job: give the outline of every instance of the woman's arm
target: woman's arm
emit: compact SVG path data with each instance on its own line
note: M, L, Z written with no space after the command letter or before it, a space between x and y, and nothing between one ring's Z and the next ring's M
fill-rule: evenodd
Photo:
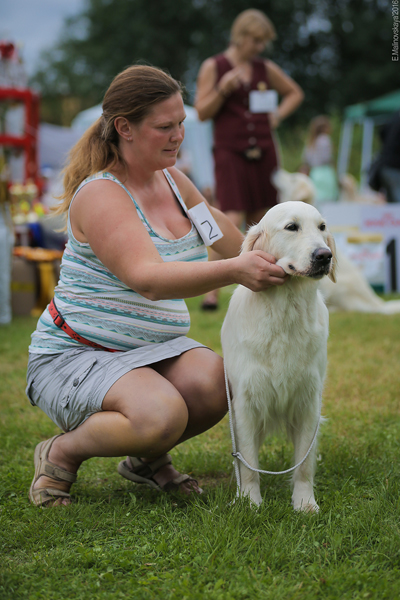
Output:
M276 90L282 98L276 112L272 114L270 118L272 127L277 127L281 121L293 113L304 100L304 93L298 84L286 74L284 72L280 67L271 61L266 61L265 64L269 81L272 88Z
M148 233L137 214L134 204L124 190L111 181L93 181L79 191L71 208L71 220L75 237L79 240L88 243L101 262L117 277L129 287L150 300L191 297L200 295L217 288L236 283L240 283L254 291L259 291L274 285L282 285L285 280L285 272L274 264L275 260L271 255L261 251L250 252L225 260L201 263L179 262L164 262L155 247ZM236 233L236 240L232 247L226 239L222 249L238 247L239 237ZM218 216L219 222L227 233L225 221Z
M213 118L219 111L227 98L240 84L241 68L235 68L226 72L216 86L217 76L217 69L215 60L209 57L202 65L200 69L197 81L196 96L194 105L198 113L199 119L202 121Z

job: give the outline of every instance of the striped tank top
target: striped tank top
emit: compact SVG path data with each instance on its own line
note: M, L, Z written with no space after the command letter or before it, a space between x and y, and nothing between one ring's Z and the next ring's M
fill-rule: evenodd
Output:
M80 243L73 235L68 211L67 233L68 239L62 259L59 282L55 290L54 297L57 308L70 327L82 336L105 347L124 351L168 341L178 337L187 335L190 327L190 317L185 301L181 299L175 299L152 301L142 296L131 289L110 272L96 256L88 243ZM193 223L190 232L180 239L168 239L161 236L154 231L136 202L125 186L108 172L102 172L88 178L79 186L74 196L85 185L94 180L101 179L111 180L122 187L131 198L142 221L163 261L206 261L208 257L206 248ZM54 325L47 307L39 319L28 352L39 354L52 354L83 346ZM187 215L187 209L176 185L166 168L163 172L177 199Z

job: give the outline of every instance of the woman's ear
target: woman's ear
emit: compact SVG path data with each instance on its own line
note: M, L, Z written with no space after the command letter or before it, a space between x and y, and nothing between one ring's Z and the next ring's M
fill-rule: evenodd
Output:
M128 141L132 141L132 138L131 125L127 119L123 117L117 117L114 121L114 126L118 134L124 139Z
M331 269L329 274L329 278L333 281L332 282L336 283L336 278L337 260L336 245L333 237L331 233L329 231L328 233L327 244L330 249L332 253L332 264Z

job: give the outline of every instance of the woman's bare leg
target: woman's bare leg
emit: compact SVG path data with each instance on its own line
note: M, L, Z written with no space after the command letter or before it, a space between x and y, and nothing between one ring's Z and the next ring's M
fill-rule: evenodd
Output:
M121 377L109 390L103 401L103 411L92 415L78 428L59 437L54 441L48 456L49 461L75 474L83 461L95 456L138 456L154 460L181 442L208 429L222 418L226 411L222 359L209 349L199 348L187 352L178 357L159 362L152 367L138 368ZM170 464L158 472L160 486L178 474ZM36 482L35 487L54 487L54 480L43 476ZM68 491L69 483L57 482L57 488Z
M181 395L185 402L188 412L188 425L177 443L178 444L209 429L221 420L227 411L227 402L222 358L207 348L198 348L184 353L178 358L168 359L154 365L155 370L168 380Z

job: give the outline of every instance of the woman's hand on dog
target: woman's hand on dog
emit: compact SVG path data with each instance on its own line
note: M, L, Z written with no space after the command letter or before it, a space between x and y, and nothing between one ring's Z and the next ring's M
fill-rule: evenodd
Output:
M268 253L261 250L254 250L249 252L245 252L235 259L237 271L237 282L255 292L261 291L267 289L272 286L283 285L289 276L285 272L281 267L277 266L275 257Z

